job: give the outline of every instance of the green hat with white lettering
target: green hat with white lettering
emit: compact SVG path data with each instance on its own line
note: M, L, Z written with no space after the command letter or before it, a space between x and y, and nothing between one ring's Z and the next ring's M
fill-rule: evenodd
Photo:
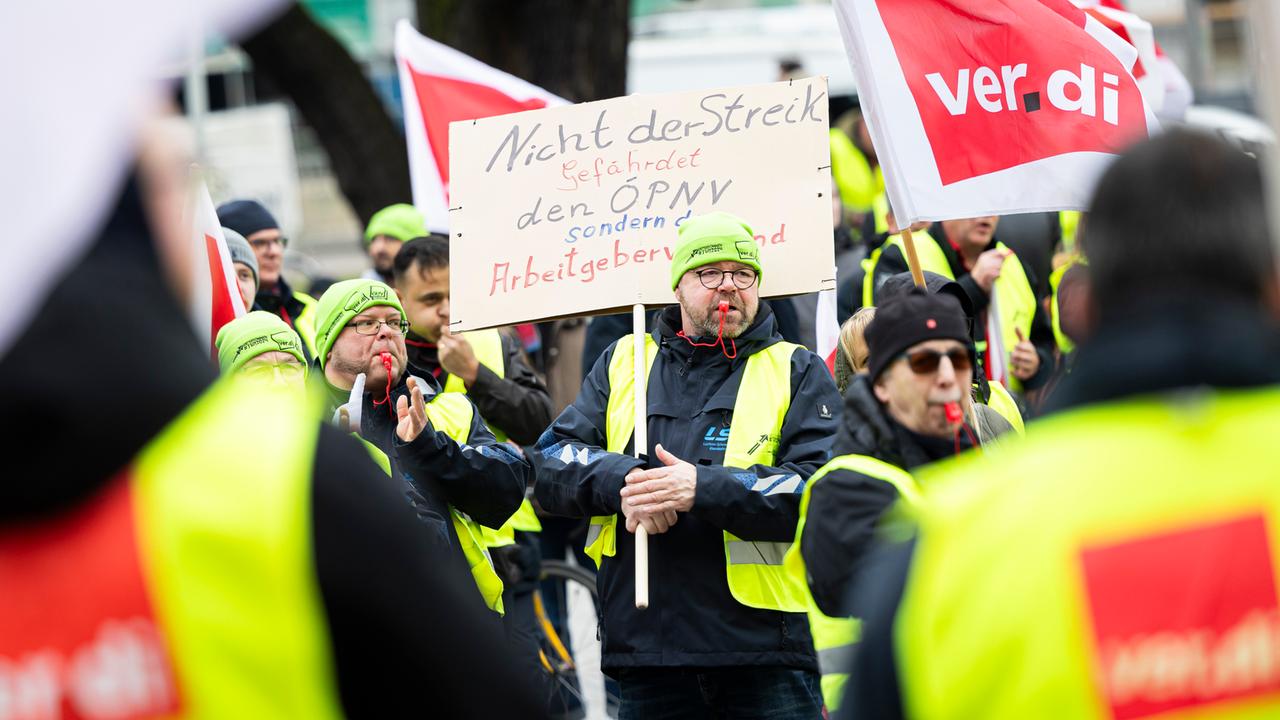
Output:
M301 350L301 341L298 334L277 315L264 311L253 311L222 326L215 340L220 368L224 375L234 374L252 359L265 353L275 351L289 353L305 366L306 362Z
M738 262L752 267L762 280L762 271L759 259L759 251L752 228L742 219L729 213L717 211L687 219L680 226L671 269L671 284L674 291L685 272L710 264L725 261Z
M360 278L335 283L319 299L316 312L316 357L322 370L327 363L329 354L337 338L352 318L371 307L382 305L393 307L404 315L402 306L394 290L380 281Z

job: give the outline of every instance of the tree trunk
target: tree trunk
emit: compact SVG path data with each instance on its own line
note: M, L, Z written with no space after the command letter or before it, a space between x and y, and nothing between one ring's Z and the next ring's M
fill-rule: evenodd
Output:
M339 187L364 225L375 212L390 204L410 201L411 195L406 146L401 131L391 119L359 65L338 41L300 5L294 5L257 33L240 43L258 70L270 78L277 87L291 99L328 154Z
M626 93L627 47L630 35L630 0L450 0L417 0L419 28L423 33L495 67L508 72L576 103L620 96Z

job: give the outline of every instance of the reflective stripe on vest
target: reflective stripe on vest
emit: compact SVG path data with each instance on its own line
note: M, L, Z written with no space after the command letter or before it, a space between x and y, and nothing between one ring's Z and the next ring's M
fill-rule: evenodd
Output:
M88 681L77 698L93 705L78 716L285 717L336 718L341 716L326 618L316 574L312 532L312 476L318 408L305 396L226 378L212 386L142 450L132 466L102 494L73 513L77 515L114 496L126 501L127 518L133 522L133 565L141 575L163 649L149 648L138 617L102 618L104 624L67 670L65 682ZM80 569L74 593L100 611L113 602L122 566L95 565L90 573L73 557L65 561ZM46 648L45 664L81 613L61 611L35 648ZM167 670L172 672L170 694L154 680ZM43 597L47 610L66 605L59 596ZM67 514L53 522L63 524L77 519ZM44 525L32 525L16 532L29 532ZM46 535L46 542L66 539Z
M527 497L502 527L496 530L480 526L485 547L498 547L515 544L514 531L539 532L543 528ZM459 334L470 343L478 362L490 370L500 379L505 379L505 353L503 349L501 334L496 330L490 329ZM467 387L462 378L451 374L446 381L443 389L445 393L467 393ZM504 431L485 420L487 426L499 442L506 442L509 438Z
M1078 408L1043 418L1025 440L985 456L973 453L918 471L919 482L930 490L894 627L894 645L905 716L925 720L1060 718L1141 718L1256 719L1280 717L1279 619L1275 574L1280 553L1280 447L1273 438L1280 423L1280 389L1214 391L1188 389Z
M782 425L790 406L791 392L791 358L798 346L782 341L747 357L735 403L724 463L726 467L748 468L754 465L773 465ZM738 602L751 607L792 612L804 612L807 593L803 581L796 581L785 573L782 563L790 543L747 541L724 531L727 582L731 593ZM618 341L609 366L610 393L606 410L606 451L622 452L631 440L634 428L634 379L632 335ZM617 515L593 517L590 522L586 552L600 565L604 556L616 553ZM803 478L760 478L753 489L766 493L798 490ZM652 336L646 336L646 361L651 374L658 347Z
M494 567L484 539L487 529L450 505L451 521L458 537L461 551L487 607L501 614L505 611L502 601L503 584ZM463 396L451 393L442 393L435 396L426 406L427 416L434 428L443 432L460 445L468 442L474 411L471 402ZM364 445L377 464L390 474L390 464L385 454L373 444L364 441Z
M1001 267L1001 274L992 286L1000 312L1001 327L1007 366L1010 362L1012 351L1019 341L1018 332L1029 339L1037 303L1033 289L1017 256L1003 243L997 241L995 249L1010 251ZM914 242L922 271L935 273L952 280L956 280L946 255L938 241L930 233L913 233ZM865 273L863 281L863 306L874 306L875 274L882 252L889 246L894 246L906 257L904 242L900 234L892 237L862 262ZM1009 375L1010 390L1021 391L1021 382ZM986 351L986 342L977 342L976 351L980 354Z
M821 613L810 593L805 592L811 633L818 658L823 696L827 710L834 711L839 707L860 632L860 621L854 618L834 618ZM921 494L919 487L910 474L898 467L869 456L859 455L844 455L832 459L810 478L802 496L797 533L785 560L786 572L807 587L808 577L801 551L801 541L810 505L812 491L816 483L832 471L846 470L884 481L894 486L902 500L911 505L919 504ZM839 508L829 508L824 512L838 512Z

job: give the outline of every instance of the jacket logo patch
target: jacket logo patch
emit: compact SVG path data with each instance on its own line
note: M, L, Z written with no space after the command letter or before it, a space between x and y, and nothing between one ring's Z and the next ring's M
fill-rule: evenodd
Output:
M832 419L832 413L829 407L825 403L821 403L819 407L819 417L823 419Z
M1116 720L1129 720L1280 692L1280 613L1265 518L1259 513L1224 521L1083 550L1080 557L1093 633L1095 676L1104 703Z
M771 446L775 452L780 442L780 434L761 433L758 437L754 444L748 450L748 455L753 455L763 447Z
M730 427L721 427L716 424L711 424L707 428L703 436L702 443L704 448L709 451L716 452L725 452L730 432Z

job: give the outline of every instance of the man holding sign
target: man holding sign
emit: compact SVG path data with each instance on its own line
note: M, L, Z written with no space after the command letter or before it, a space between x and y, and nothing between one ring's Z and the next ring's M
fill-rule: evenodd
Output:
M824 363L815 354L780 339L772 313L758 302L763 273L753 229L731 214L715 212L682 222L672 260L671 285L679 304L663 310L646 342L648 434L655 446L652 457L632 458L634 414L632 337L624 337L601 356L584 382L580 396L538 441L544 459L535 493L550 512L591 518L586 549L599 566L603 621L603 669L620 681L623 717L642 717L679 708L698 718L710 710L736 717L814 718L821 708L815 657L804 611L807 590L783 571L782 560L795 534L800 500L807 478L826 462L839 421L840 399ZM634 608L635 531L640 526L650 534L652 607L642 612Z

